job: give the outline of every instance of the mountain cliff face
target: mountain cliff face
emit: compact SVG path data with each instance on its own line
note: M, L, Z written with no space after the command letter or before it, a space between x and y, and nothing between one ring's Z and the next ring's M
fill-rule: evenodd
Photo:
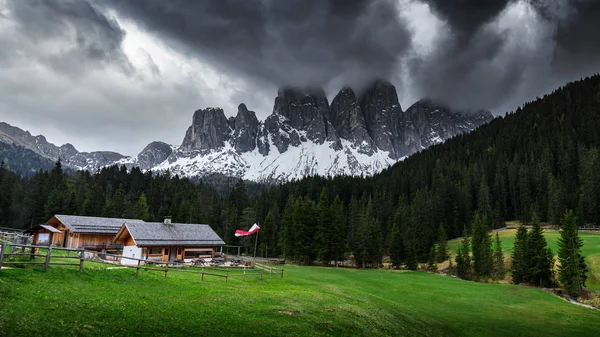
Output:
M168 170L181 176L198 177L216 174L261 182L281 182L313 175L331 176L338 175L372 175L409 155L461 133L467 132L491 120L492 114L484 111L470 112L455 111L444 105L425 99L417 102L404 112L400 106L395 87L387 81L376 81L359 96L351 88L344 88L329 102L323 90L310 88L282 88L275 99L272 113L262 122L257 119L255 112L248 110L245 104L240 104L236 115L227 119L221 108L209 108L197 110L180 146L175 146L160 142L152 142L135 157L127 157L111 152L79 153L70 143L59 147L47 142L43 136L31 136L28 132L0 123L0 141L29 149L48 159L56 160L60 156L65 165L78 169L94 170L100 167L114 164L139 167L143 170Z

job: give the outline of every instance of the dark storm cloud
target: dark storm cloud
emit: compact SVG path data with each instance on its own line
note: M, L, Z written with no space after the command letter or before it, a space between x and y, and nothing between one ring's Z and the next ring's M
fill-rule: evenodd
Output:
M17 1L8 1L7 4L14 20L19 23L21 32L29 38L40 43L40 48L48 48L54 51L41 51L43 57L42 62L46 62L52 67L67 73L79 73L91 66L95 66L99 64L116 64L129 71L130 67L128 60L120 48L125 33L114 19L110 19L91 5L89 2L81 0L19 0ZM13 57L20 57L19 46L12 46L14 52ZM48 46L43 44L56 40L57 46ZM65 39L73 43L65 45L58 39Z
M454 31L459 36L462 41L466 40L476 33L482 25L489 22L501 12L511 0L425 0L431 7L434 11L447 21Z
M487 1L469 0L423 0L447 23L452 34L446 39L430 54L411 60L409 70L417 91L423 95L440 99L454 106L495 109L497 113L503 113L502 109L510 109L565 82L600 71L600 44L596 35L600 27L600 0L491 0ZM514 21L510 30L500 29L492 24L508 7L526 4L525 10L536 13Z
M138 0L124 1L112 0L109 5L123 15L130 17L150 31L185 47L188 52L198 55L227 71L236 71L253 79L276 85L325 85L334 79L340 77L350 84L357 84L380 77L389 77L395 69L399 58L410 46L410 34L398 14L396 3L392 1L350 0L307 1L303 0L229 0L207 1L161 0ZM107 4L99 0L98 4Z

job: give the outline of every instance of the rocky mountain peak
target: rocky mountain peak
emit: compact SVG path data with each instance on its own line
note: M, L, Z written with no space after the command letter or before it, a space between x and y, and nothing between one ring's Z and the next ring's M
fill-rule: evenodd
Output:
M337 132L340 138L351 141L354 146L358 148L360 152L369 155L374 152L374 144L372 139L368 132L364 116L354 91L350 87L345 87L336 95L332 101L330 109L330 122Z
M328 130L328 124L327 117L329 113L329 106L327 98L322 88L309 88L307 89L286 87L279 90L274 105L273 113L283 116L289 121L289 125L296 130L305 132L306 138L318 144L322 144L326 140L335 138L335 134L334 130Z
M395 159L399 159L404 155L401 149L406 139L404 136L404 126L402 123L402 110L399 103L396 89L390 82L382 80L377 80L364 92L360 99L360 105L364 115L367 131L371 136L376 147L384 151L389 152L391 157Z
M174 150L172 146L166 143L159 141L154 141L147 145L137 156L137 163L141 170L145 170L149 169L167 160Z
M212 150L222 148L229 139L232 131L223 110L219 108L215 108L209 107L209 108L197 110L193 115L192 124L188 129L180 148L185 151L206 150Z
M256 147L256 140L258 135L260 122L258 120L254 111L249 111L244 103L243 103L238 106L238 112L236 116L233 120L232 129L233 127L232 144L237 152L246 152L254 150Z

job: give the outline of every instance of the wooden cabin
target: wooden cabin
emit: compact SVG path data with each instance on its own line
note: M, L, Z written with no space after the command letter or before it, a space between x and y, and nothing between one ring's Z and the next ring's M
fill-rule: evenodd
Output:
M47 244L58 245L69 248L84 248L90 250L101 250L109 248L121 248L112 244L112 240L119 231L124 223L145 223L141 220L135 219L109 218L84 216L62 215L56 214L44 225L38 226L29 230L34 236L34 244L41 243L46 237L45 233L52 232L51 238Z
M171 223L168 219L163 223L137 223L125 222L113 240L115 244L123 245L123 253L122 264L134 265L138 263L138 260L127 259L127 257L146 260L150 259L166 262L176 260L188 262L195 258L202 257L214 257L218 247L223 247L225 243L212 229L209 225L201 224L183 224Z

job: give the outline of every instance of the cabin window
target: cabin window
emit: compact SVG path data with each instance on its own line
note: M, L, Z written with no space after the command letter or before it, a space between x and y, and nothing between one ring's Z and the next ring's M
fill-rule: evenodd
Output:
M168 256L169 254L169 250L170 249L166 248L165 247L163 255Z
M160 255L162 253L162 249L160 248L150 248L149 251L149 255Z

